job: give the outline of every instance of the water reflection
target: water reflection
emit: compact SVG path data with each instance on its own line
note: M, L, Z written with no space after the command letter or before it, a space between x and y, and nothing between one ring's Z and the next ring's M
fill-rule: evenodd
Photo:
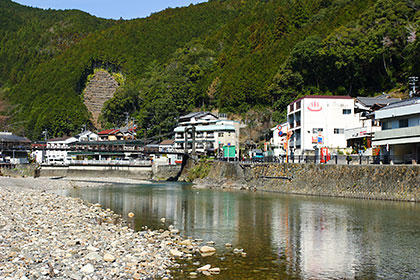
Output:
M129 212L135 212L134 227L139 230L143 225L156 229L173 224L182 231L183 235L215 242L219 252L227 252L223 245L228 242L237 247L244 248L247 253L246 258L232 256L223 261L216 257L210 262L227 269L213 279L362 279L376 278L397 279L410 279L420 277L420 264L417 260L417 253L420 249L420 209L418 204L322 198L262 193L204 190L195 190L189 185L172 183L135 186L115 186L98 189L75 189L64 193L110 208L126 217ZM161 217L166 217L166 225L160 222Z

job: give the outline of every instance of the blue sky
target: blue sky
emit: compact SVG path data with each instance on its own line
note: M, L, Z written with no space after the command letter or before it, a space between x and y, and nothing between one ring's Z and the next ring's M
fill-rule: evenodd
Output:
M12 0L23 5L47 9L49 8L54 9L78 9L89 13L98 17L118 19L121 17L124 19L130 19L149 16L152 13L161 11L171 6L171 8L185 6L202 2L207 2L204 0L194 0L196 1L188 0Z

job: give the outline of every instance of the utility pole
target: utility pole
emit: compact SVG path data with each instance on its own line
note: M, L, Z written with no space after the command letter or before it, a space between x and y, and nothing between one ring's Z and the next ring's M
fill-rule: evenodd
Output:
M128 129L129 117L129 113L127 112L125 112L126 118L125 123Z
M192 155L195 159L196 154L195 139L195 134L196 128L194 125L192 128Z
M410 77L409 78L409 84L410 88L409 93L410 98L412 98L415 94L416 96L416 82L418 82L418 77L414 76Z

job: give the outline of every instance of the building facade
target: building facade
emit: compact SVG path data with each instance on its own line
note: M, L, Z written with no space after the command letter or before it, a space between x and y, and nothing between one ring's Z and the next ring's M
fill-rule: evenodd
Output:
M391 104L375 112L375 118L381 122L382 130L375 133L373 140L373 145L379 149L381 157L384 163L419 163L420 159L420 98L416 97Z
M186 151L189 153L193 153L211 155L224 158L237 158L239 155L239 138L240 122L231 120L220 119L215 115L209 112L197 112L186 115L180 118L180 124L174 129L175 135L175 149L179 151Z
M354 100L348 96L306 96L289 104L287 110L287 118L289 129L292 133L289 143L289 153L297 155L316 152L320 148L326 147L332 149L343 149L347 147L347 143L344 131L351 128L360 127L361 122L354 109Z
M273 155L277 157L286 154L286 150L287 146L286 147L285 143L287 140L288 124L287 122L276 126L276 127L272 128L271 130L273 134L270 143L273 149Z
M388 94L383 94L375 97L359 97L355 98L355 113L359 115L360 122L361 126L345 130L345 135L347 142L347 146L352 148L354 150L365 155L372 155L372 140L374 133L381 130L381 126L379 121L375 117L375 111L396 102L400 102L400 98L391 98Z
M14 164L24 164L29 163L28 159L28 155L31 150L31 142L29 139L15 135L10 132L0 132L0 163L7 162Z

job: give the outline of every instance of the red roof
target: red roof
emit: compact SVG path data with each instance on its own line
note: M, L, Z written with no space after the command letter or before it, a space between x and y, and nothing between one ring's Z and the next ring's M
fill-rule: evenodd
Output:
M104 130L98 133L98 135L111 135L115 134L119 132L119 129L106 129L108 130Z

